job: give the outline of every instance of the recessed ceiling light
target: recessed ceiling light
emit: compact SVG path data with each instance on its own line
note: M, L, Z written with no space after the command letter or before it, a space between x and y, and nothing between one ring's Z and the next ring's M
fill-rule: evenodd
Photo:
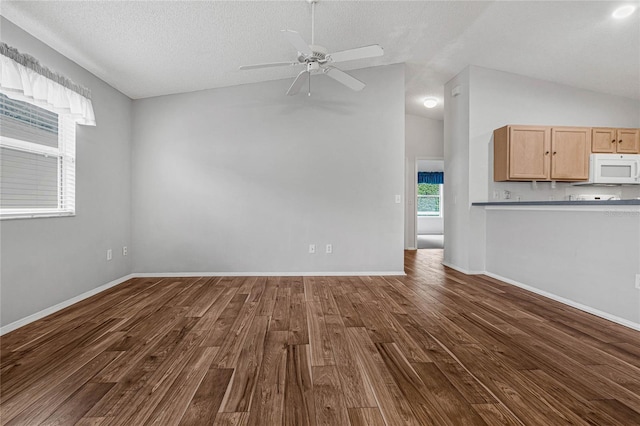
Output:
M626 5L628 6L623 6L616 9L612 14L613 18L620 19L625 18L633 14L636 9L636 7L631 5Z
M437 106L438 104L438 100L435 98L426 98L424 101L424 106L427 108L433 108Z

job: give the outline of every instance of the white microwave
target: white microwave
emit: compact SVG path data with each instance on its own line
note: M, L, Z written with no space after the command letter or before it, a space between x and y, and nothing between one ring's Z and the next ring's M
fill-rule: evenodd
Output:
M591 154L589 168L589 181L581 184L640 184L640 155L636 154Z

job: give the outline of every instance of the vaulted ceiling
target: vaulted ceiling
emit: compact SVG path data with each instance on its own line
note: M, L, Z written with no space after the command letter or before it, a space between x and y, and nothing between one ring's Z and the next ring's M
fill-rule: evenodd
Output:
M490 2L476 1L320 1L316 7L316 43L334 51L376 43L384 48L385 56L340 64L346 70L395 63L406 63L406 112L441 119L443 114L442 104L430 111L422 107L422 100L429 95L443 100L443 84L470 64L521 74L605 93L640 99L640 12L624 20L612 19L611 12L625 2L565 1ZM0 13L8 19L134 99L292 77L299 71L293 67L238 71L239 65L266 62L295 60L296 53L280 34L281 29L297 30L310 42L310 6L305 0L287 1L20 1L3 0Z

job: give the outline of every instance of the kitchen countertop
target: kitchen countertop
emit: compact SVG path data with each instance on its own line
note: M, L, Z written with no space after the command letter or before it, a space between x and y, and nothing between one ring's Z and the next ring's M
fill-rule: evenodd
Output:
M617 205L628 206L633 206L640 205L640 199L627 199L623 200L589 200L579 201L575 200L567 201L569 200L547 201L510 201L488 202L476 202L472 203L472 206L613 206Z

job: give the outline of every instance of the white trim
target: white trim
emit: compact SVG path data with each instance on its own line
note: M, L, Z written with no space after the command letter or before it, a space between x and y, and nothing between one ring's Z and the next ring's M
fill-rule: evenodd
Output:
M444 261L441 263L445 266L468 275L485 275L501 281L507 284L513 285L531 292L548 298L583 311L605 319L632 329L640 331L640 323L636 323L628 320L594 308L534 287L502 276L497 274L486 271L470 271Z
M473 271L465 269L453 264L443 261L442 264L443 265L447 267L455 270L459 272L463 273L467 275L475 275L484 274L487 272L483 271Z
M60 217L71 217L75 216L75 211L63 211L56 209L37 209L41 211L38 211L35 209L30 210L22 209L0 209L0 220L27 219L37 218Z
M407 274L403 271L357 271L353 272L349 271L335 272L303 272L298 272L186 272L138 273L131 274L135 277L143 278L150 277L197 277L201 276L218 277L238 277L269 276L404 276Z
M38 154L45 156L60 157L62 154L60 148L51 147L44 145L21 140L4 136L0 136L0 145L5 148L29 153Z
M519 282L499 275L497 274L485 271L484 274L488 276L531 292L548 298L583 311L605 319L627 327L633 329L640 331L640 324L608 313L571 300Z
M210 273L204 272L164 273L133 273L117 279L67 300L4 326L0 328L0 336L45 317L133 278L156 277L160 278L167 277L219 276L402 276L406 275L404 271L377 271L373 272L244 272ZM470 271L447 262L441 262L445 266L468 275L474 275L483 274L509 284L548 298L632 329L640 331L640 324L579 303L493 273L485 271Z
M33 322L43 318L56 312L90 297L135 277L135 274L130 274L93 289L43 310L6 325L0 328L0 336Z
M418 244L418 224L417 197L418 187L417 178L419 170L419 161L443 161L443 173L444 171L444 156L440 157L435 157L429 156L425 157L419 156L415 156L413 175L412 179L413 183L413 191L412 198L413 196L414 224L414 228L413 243L416 248ZM440 215L436 217L444 220L444 216L442 213L443 205L442 201L443 191L441 191L440 198ZM406 221L406 215L405 218Z
M170 273L133 273L117 279L50 307L8 324L0 328L0 336L10 332L61 310L130 279L137 278L156 277L160 278L169 277L192 277L207 276L216 277L220 276L224 277L263 276L404 276L407 274L403 271L373 271L369 272L226 272L222 273L218 272L192 272Z

